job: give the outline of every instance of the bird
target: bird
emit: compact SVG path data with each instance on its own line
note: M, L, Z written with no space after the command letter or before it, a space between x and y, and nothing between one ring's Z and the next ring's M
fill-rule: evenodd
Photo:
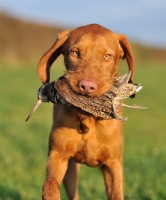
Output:
M133 105L134 106L130 106L123 103L123 100L135 94L142 89L142 85L141 87L140 84L129 83L130 77L131 77L131 73L129 70L129 73L122 76L116 77L115 77L113 86L112 87L109 91L98 97L91 97L84 95L75 93L71 88L65 76L60 77L59 79L50 83L45 84L40 87L37 93L38 100L36 104L26 119L26 121L27 121L42 102L46 102L59 103L63 104L67 106L73 106L78 108L97 117L100 117L106 119L115 119L119 120L123 122L127 121L127 118L125 118L118 116L118 108L122 106L125 106L131 108L140 109L144 109L148 107L146 107Z

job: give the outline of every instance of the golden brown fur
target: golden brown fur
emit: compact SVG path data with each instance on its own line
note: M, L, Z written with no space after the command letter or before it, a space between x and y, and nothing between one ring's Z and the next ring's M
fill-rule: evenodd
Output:
M100 166L102 170L105 182L108 199L113 200L123 200L123 164L122 160L123 150L123 143L122 122L115 119L110 120L106 120L96 117L84 112L77 108L72 107L68 107L62 104L54 105L53 124L51 130L49 141L49 152L47 164L47 172L46 179L43 185L43 189L42 196L43 200L60 200L59 185L64 182L69 199L74 200L78 200L77 181L77 177L79 170L79 163L83 163L91 167ZM65 31L60 33L55 43L43 56L39 62L37 70L41 80L44 84L49 81L49 72L51 65L58 56L62 53L64 56L64 60L66 68L65 76L68 80L72 88L75 92L90 96L98 96L108 91L112 87L113 79L117 72L119 58L120 59L126 58L128 64L129 70L134 71L134 60L131 47L127 39L124 35L116 34L109 30L97 24L90 24L92 25L83 26L71 31Z

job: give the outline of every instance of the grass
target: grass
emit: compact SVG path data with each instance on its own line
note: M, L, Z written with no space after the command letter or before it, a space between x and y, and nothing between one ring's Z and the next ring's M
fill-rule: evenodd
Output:
M0 97L0 162L0 200L33 200L40 199L42 184L45 178L45 168L47 156L47 144L49 132L52 120L52 104L42 104L38 110L33 115L29 121L25 123L25 119L36 102L36 92L41 84L37 77L36 73L35 66L29 66L25 65L14 69L10 66L5 66L1 67L0 80L1 80L0 89L1 94ZM166 128L165 124L166 114L166 95L164 95L166 67L154 64L144 64L137 67L135 75L135 82L141 82L143 86L143 90L138 93L135 99L129 99L124 103L149 106L148 110L135 110L128 108L124 108L124 116L128 116L128 121L124 125L125 148L124 155L125 177L125 200L139 199L144 200L162 200L166 199L166 192L165 188L166 182L166 174L165 170L166 162L166 148L165 144L166 138ZM80 176L80 182L79 186L80 200L102 200L106 199L105 190L102 176L98 168L90 168L82 165ZM55 66L52 72L52 80L59 76L63 70L57 70ZM67 200L63 186L61 188L63 200Z

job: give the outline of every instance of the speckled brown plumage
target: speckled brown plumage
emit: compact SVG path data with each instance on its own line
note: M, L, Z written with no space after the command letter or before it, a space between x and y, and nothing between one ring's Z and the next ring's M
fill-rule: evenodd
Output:
M31 115L37 108L40 103L43 102L61 103L67 106L74 106L80 108L80 109L93 115L96 117L100 117L106 119L117 119L123 122L127 120L127 118L125 118L118 116L118 109L120 106L124 106L132 108L142 109L148 107L136 106L137 105L129 106L122 103L122 100L136 94L142 87L137 84L129 83L128 82L130 78L131 74L129 71L129 73L119 77L115 77L114 84L112 88L106 93L98 97L91 97L75 93L70 86L67 79L63 76L56 81L52 82L53 83L48 83L39 88L38 95L39 102L38 100L38 102L28 117L26 121L28 120Z
M107 119L115 118L121 121L126 121L127 119L128 118L119 117L117 113L118 107L121 106L128 106L126 105L121 103L121 99L122 100L129 97L133 95L139 90L143 88L137 84L128 83L128 81L130 77L130 73L121 77L117 77L115 78L115 82L113 86L110 91L98 97L89 97L87 96L74 93L65 77L62 77L55 82L54 85L55 89L56 89L60 96L60 101L64 104L66 103L62 101L64 100L70 104L79 108L87 112L92 114L97 117L101 117ZM137 108L143 108L145 107L132 106L130 107Z

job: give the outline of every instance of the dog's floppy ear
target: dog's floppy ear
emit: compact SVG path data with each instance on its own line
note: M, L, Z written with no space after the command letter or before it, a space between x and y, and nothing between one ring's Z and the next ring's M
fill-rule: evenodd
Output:
M133 83L131 82L133 82L132 79L134 72L134 56L132 48L126 36L125 35L117 34L118 40L119 40L120 48L120 58L125 59L127 60L127 64L128 64L129 71L131 71L131 76L129 82Z
M43 84L49 82L50 76L50 68L55 59L61 54L61 48L63 44L64 44L68 37L71 30L67 30L62 32L58 35L57 39L53 45L42 57L39 61L37 68L37 72L39 77Z

